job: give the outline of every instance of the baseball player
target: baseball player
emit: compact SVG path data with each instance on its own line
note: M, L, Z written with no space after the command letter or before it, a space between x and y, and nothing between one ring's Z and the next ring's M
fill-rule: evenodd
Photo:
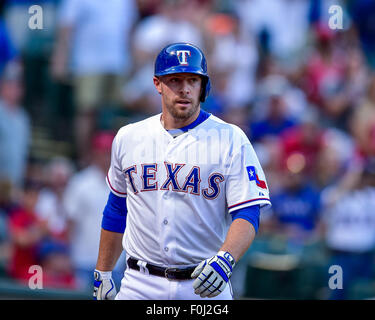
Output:
M210 89L210 84L205 57L200 49L188 43L174 43L162 49L156 59L153 81L157 92L161 95L162 112L145 120L122 127L113 141L110 166L107 177L110 194L103 214L100 246L94 278L94 299L139 299L168 300L213 298L225 300L233 298L229 279L236 264L252 243L258 229L260 210L271 205L265 176L252 146L243 131L236 126L225 122L201 109L199 104L205 101ZM110 273L124 248L127 255L127 266L118 294Z

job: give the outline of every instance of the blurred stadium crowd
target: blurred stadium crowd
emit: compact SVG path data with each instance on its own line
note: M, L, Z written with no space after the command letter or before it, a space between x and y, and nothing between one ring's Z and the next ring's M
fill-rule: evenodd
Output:
M46 0L8 0L1 3L0 30L0 277L27 284L30 265L42 265L44 287L91 291L91 275L97 258L101 218L108 194L105 178L110 159L110 149L113 136L120 127L160 112L160 99L152 83L154 58L165 44L182 41L197 44L206 54L213 89L201 108L243 128L253 144L267 177L273 208L262 215L259 233L252 247L236 268L233 280L236 297L273 298L342 299L375 297L375 41L375 2L367 0L340 1L322 0ZM344 14L342 31L328 29L330 5L341 5ZM334 264L343 269L343 290L329 290L329 268ZM39 4L43 10L43 29L29 29L29 6ZM124 267L124 259L119 259L117 282Z

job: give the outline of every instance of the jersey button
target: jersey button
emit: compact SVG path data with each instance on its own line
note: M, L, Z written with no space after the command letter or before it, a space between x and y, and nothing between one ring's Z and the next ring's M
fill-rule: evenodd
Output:
M163 221L164 225L167 225L168 224L168 220L166 219Z
M169 248L167 246L166 248L165 246L164 251L168 252Z

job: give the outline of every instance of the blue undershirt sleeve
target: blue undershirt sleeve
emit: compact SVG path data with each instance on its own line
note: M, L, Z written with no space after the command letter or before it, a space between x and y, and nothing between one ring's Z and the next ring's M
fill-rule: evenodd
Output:
M253 225L256 232L257 234L259 227L260 209L260 205L253 205L255 206L250 206L236 210L231 213L233 222L236 219L241 218L248 221L249 222Z
M102 224L102 228L109 231L120 233L124 233L126 226L126 218L127 214L126 199L125 197L120 197L110 192L106 206L103 212Z

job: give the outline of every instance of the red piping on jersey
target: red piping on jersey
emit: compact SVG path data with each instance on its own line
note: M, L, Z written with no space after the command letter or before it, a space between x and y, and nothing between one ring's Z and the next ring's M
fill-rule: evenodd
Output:
M249 200L233 205L227 208L230 209L231 209L237 206L247 203L260 200L266 200L270 201L270 199L268 198L254 198L256 199Z
M110 182L108 175L108 173L106 177L108 182L108 183L111 189L117 193L123 195L127 195L127 193L123 193L118 191L114 188L113 187Z

